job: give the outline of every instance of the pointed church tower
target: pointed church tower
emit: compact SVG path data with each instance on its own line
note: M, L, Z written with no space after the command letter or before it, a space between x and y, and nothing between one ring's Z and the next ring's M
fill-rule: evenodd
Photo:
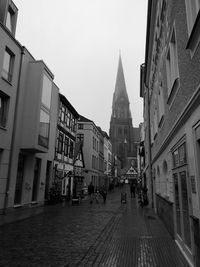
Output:
M119 157L122 163L122 169L128 164L128 159L136 159L136 148L134 144L133 131L132 119L129 104L129 100L127 92L122 64L121 56L120 54L119 59L117 74L115 89L113 96L112 113L110 123L110 129L109 133L112 144L113 153Z

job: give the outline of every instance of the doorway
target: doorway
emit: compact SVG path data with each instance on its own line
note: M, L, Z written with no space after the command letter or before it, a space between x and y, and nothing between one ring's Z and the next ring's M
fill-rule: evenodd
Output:
M41 163L41 159L37 158L35 160L34 172L34 176L32 190L32 202L33 202L37 201L38 193L39 185L40 177Z
M190 211L189 196L190 198L188 187L189 189L188 182L187 162L186 153L186 145L187 144L183 143L176 148L172 153L173 159L173 172L174 194L174 207L175 229L175 237L181 247L188 257L192 260L192 247L191 230Z

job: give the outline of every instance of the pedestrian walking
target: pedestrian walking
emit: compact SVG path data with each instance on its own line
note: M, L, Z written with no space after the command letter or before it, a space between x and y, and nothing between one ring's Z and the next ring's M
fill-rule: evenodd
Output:
M91 181L90 184L88 186L88 193L91 205L93 203L94 193L94 186Z
M106 185L102 186L101 191L102 192L100 192L103 198L103 202L105 205L107 196L107 191L105 186Z
M142 190L143 192L143 196L144 204L145 206L149 204L147 192L148 192L148 190L146 186L147 185L145 185Z
M133 182L130 184L130 188L131 198L134 197L135 199L135 192L136 188L134 183Z
M99 195L100 197L99 192L99 190L96 186L95 193L95 197L96 203L99 203Z

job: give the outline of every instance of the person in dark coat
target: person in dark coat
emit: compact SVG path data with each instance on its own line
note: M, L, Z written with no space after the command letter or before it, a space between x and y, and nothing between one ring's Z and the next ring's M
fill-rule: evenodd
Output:
M134 183L131 183L130 186L131 199L133 196L135 199L135 192L136 188Z
M93 203L94 193L94 186L91 181L90 184L88 186L88 193L91 205Z
M106 203L107 193L106 187L104 186L102 186L101 191L101 196L102 194L104 205Z

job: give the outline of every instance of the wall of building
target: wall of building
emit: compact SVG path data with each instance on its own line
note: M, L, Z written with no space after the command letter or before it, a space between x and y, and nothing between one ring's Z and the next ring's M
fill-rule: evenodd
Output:
M0 71L1 75L0 82L0 94L9 98L9 106L7 112L7 122L5 127L0 127L0 214L4 206L4 202L6 193L7 181L9 169L10 152L11 148L13 130L15 109L18 87L19 72L20 66L21 48L19 44L18 44L10 33L4 26L0 24ZM2 74L4 57L6 46L10 49L15 56L15 63L13 71L12 79L11 83L2 78Z

